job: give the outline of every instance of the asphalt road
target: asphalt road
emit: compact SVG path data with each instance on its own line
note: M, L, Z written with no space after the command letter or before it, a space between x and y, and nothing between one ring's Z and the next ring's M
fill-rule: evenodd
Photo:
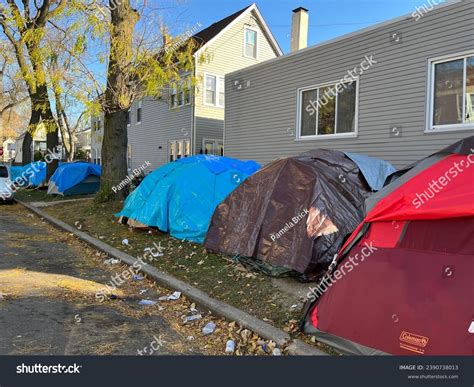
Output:
M188 354L222 354L225 337L211 336L204 336L200 330L208 315L198 322L184 325L181 317L190 313L190 302L182 298L176 301L161 302L153 306L140 306L137 302L143 298L155 300L160 296L170 294L169 290L161 289L147 279L136 281L129 279L117 289L118 299L108 297L102 302L96 297L97 289L110 282L112 277L129 268L121 264L109 265L104 264L105 257L72 237L53 228L31 214L19 205L0 205L0 355L151 355ZM213 345L211 340L219 341L219 345Z

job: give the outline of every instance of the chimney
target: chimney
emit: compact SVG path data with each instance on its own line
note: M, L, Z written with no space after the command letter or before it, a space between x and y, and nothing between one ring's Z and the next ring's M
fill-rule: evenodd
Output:
M308 29L309 23L309 19L308 10L302 7L293 10L292 22L291 41L291 51L294 52L302 49L307 47Z

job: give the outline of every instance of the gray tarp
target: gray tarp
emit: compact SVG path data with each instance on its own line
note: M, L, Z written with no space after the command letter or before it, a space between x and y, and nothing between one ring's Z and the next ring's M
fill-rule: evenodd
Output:
M348 152L344 152L346 156L350 158L354 162L358 165L359 169L363 175L365 179L373 191L377 191L383 188L386 178L390 175L396 171L395 167L387 161L375 158L360 154Z

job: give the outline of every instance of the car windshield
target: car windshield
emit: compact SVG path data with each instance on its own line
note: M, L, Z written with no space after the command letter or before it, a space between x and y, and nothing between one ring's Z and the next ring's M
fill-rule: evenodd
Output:
M0 178L8 178L8 171L6 167L4 166L0 166Z

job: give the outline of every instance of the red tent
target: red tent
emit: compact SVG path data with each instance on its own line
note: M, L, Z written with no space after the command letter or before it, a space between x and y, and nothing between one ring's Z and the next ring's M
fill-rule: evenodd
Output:
M474 349L474 159L474 136L461 141L418 163L402 176L366 201L368 209L366 217L346 242L335 260L331 274L308 294L310 299L304 321L304 330L315 335L318 339L348 354L443 355L474 355Z

